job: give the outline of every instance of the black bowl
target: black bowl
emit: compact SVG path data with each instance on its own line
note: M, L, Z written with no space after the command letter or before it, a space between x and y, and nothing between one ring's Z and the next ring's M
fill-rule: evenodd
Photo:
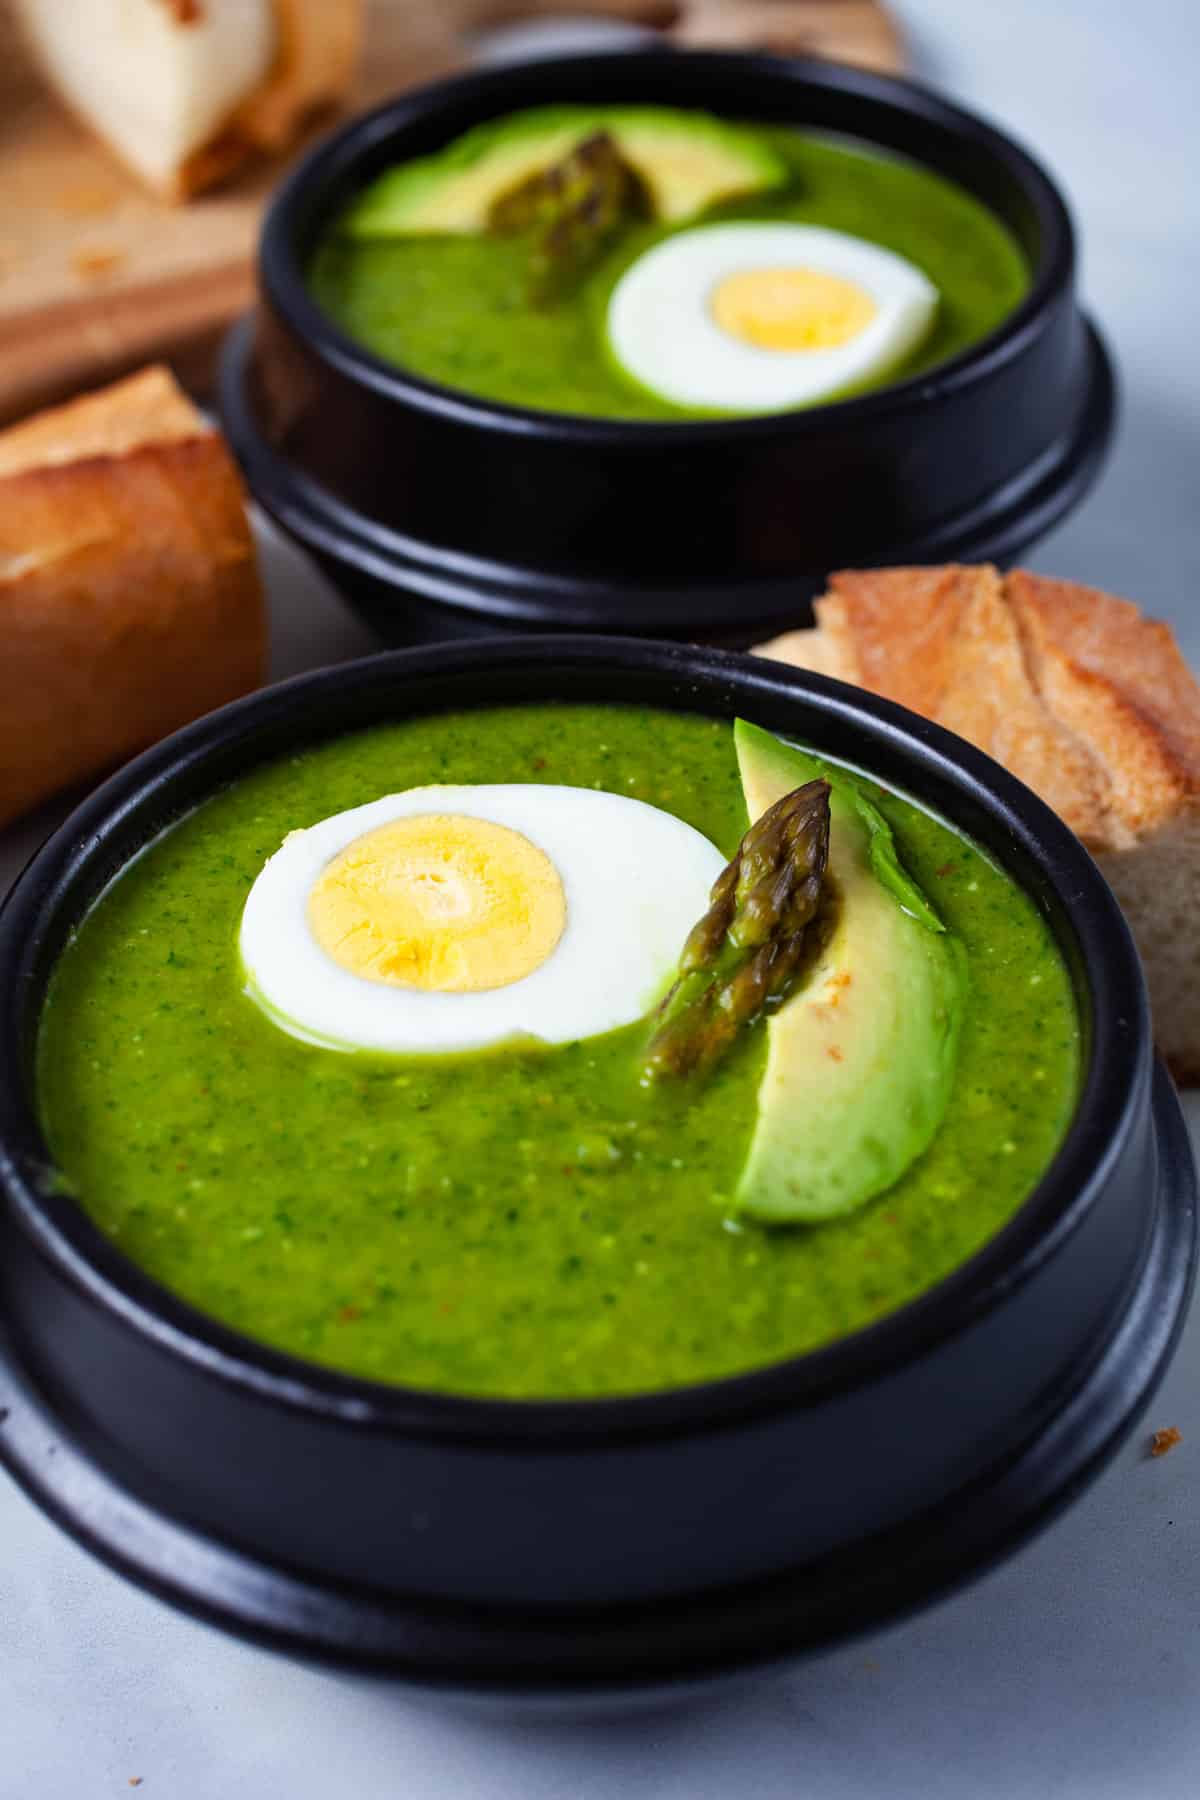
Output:
M235 329L224 355L220 402L226 429L257 499L324 564L349 598L389 640L411 642L498 628L609 631L740 644L798 620L831 567L1010 558L1057 522L1094 480L1111 432L1114 380L1102 345L1077 308L1073 228L1059 193L1042 168L1002 133L923 87L822 63L669 51L569 58L471 74L405 97L336 131L285 181L268 214L261 241L259 311ZM945 365L876 393L805 411L719 422L660 424L597 420L517 409L438 387L383 362L345 336L309 297L302 270L321 229L363 183L396 160L429 152L486 117L547 101L667 103L851 135L918 160L969 188L1011 226L1035 268L1029 296L995 332Z
M1144 1405L1175 1340L1189 1287L1195 1228L1195 1182L1175 1094L1153 1063L1144 981L1122 914L1085 851L1040 801L977 751L886 702L760 661L664 644L564 638L488 640L384 656L301 678L235 704L190 727L110 779L53 837L20 880L0 919L0 1176L0 1453L36 1499L112 1564L192 1611L273 1645L449 1687L569 1696L671 1686L823 1644L920 1604L994 1559L1065 1502L1110 1453ZM353 1380L259 1346L190 1309L135 1268L56 1185L35 1113L31 1052L47 976L67 936L105 885L163 825L263 759L374 721L445 708L542 699L548 694L747 716L865 765L975 836L1037 900L1067 955L1085 1028L1087 1071L1075 1121L1049 1172L1010 1224L974 1258L910 1306L826 1349L729 1380L629 1398L544 1403L450 1397Z

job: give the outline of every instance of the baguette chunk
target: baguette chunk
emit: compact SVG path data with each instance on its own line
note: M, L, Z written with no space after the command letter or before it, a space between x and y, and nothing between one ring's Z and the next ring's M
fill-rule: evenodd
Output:
M286 148L314 110L344 97L357 65L363 0L87 0L14 0L26 37L44 76L72 112L96 133L147 186L169 200L185 199L220 180L254 155Z
M1125 910L1146 968L1159 1044L1178 1080L1200 1084L1200 773L1200 690L1167 624L1146 618L1133 603L1083 585L1018 570L1002 577L991 566L838 571L816 606L817 626L785 634L757 648L762 654L875 691L935 720L983 748L1048 801L1093 853Z
M240 479L224 445L163 369L154 369L0 434L0 819L4 823L66 786L93 777L190 720L252 688L262 679L266 644L264 605Z

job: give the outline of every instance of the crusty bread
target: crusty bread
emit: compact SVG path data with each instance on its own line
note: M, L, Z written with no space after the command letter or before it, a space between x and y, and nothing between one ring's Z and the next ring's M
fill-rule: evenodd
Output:
M277 153L287 148L315 113L344 99L352 84L359 58L363 29L363 0L271 0L276 22L277 48L274 62L263 84L250 92L209 142L194 151L180 166L169 189L169 197L183 200L215 184L256 155Z
M278 37L277 58L266 82L242 103L233 125L251 144L266 152L285 148L315 108L336 103L348 93L356 71L362 45L364 18L363 0L273 0Z
M38 65L67 105L102 138L146 184L169 200L185 199L220 180L256 154L284 149L315 110L342 99L350 88L358 60L364 0L92 0L85 9L75 0L15 0L16 11Z
M816 606L818 625L758 646L760 653L868 688L928 716L987 750L1050 803L1093 852L1126 911L1147 970L1159 1043L1179 1080L1200 1083L1200 727L1200 691L1167 625L1145 618L1132 603L1078 584L1016 571L1002 577L992 567L839 571Z
M100 458L115 458L148 444L162 445L193 438L207 430L200 414L166 369L156 365L118 383L38 414L0 432L0 478L29 470Z
M248 690L262 679L265 651L264 607L241 483L226 448L163 369L153 369L0 434L0 604L4 641L0 664L0 824L65 786L96 774L204 712Z

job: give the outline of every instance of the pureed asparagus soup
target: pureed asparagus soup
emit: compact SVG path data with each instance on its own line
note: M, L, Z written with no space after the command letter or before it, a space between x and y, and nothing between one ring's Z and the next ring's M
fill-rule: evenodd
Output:
M446 714L363 731L262 767L218 794L151 844L103 895L62 955L47 996L39 1047L39 1097L50 1144L71 1191L125 1254L196 1307L264 1342L348 1372L442 1391L509 1396L601 1395L669 1387L748 1370L826 1343L899 1307L958 1265L1008 1220L1049 1162L1073 1110L1081 1052L1069 977L1044 922L1026 895L969 842L905 799L746 725L625 707L553 705Z
M311 292L346 333L385 360L452 389L519 406L599 417L664 420L788 410L888 384L939 364L992 332L1024 298L1031 277L1022 251L1003 223L969 193L925 168L850 140L666 109L556 107L520 113L478 127L437 154L386 170L327 228L308 269Z

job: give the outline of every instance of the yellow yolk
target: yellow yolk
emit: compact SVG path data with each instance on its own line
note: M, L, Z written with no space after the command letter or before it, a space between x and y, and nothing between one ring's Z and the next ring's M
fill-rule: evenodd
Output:
M876 303L865 290L848 280L815 269L779 267L741 270L720 281L710 296L710 310L717 325L730 336L758 348L783 351L824 350L839 347L859 335L876 315Z
M419 815L397 819L359 837L328 864L309 893L309 926L321 948L342 967L368 980L434 992L470 992L504 987L534 972L554 950L566 923L566 901L561 879L548 857L523 834L483 819L458 815Z

